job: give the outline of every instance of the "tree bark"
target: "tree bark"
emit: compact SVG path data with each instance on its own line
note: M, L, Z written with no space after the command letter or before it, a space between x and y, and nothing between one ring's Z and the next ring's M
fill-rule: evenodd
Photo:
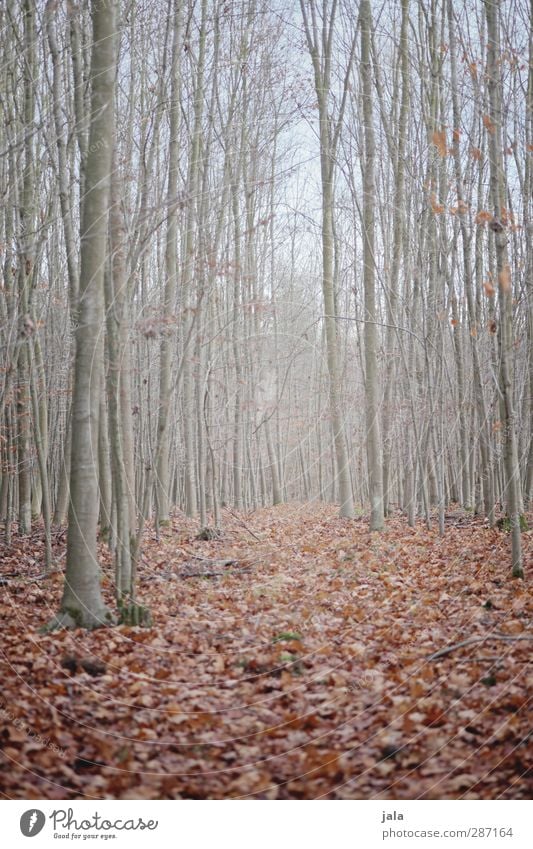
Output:
M486 16L488 41L487 60L487 80L490 114L486 123L490 165L491 196L494 214L490 229L494 235L498 284L499 318L498 337L500 358L499 385L504 421L504 456L506 504L511 527L512 559L512 577L523 577L520 517L521 497L513 390L513 321L512 284L508 253L508 237L506 231L504 208L507 194L502 149L502 132L500 59L501 53L499 31L499 0L484 0Z
M81 229L81 259L79 305L79 323L76 333L76 348L72 413L72 434L70 500L65 584L59 613L52 625L91 628L109 624L112 618L103 601L100 582L100 570L97 549L98 489L96 462L102 367L101 358L101 335L104 323L103 275L106 258L107 228L114 125L114 94L116 65L115 0L92 0L93 41L91 65L91 114Z
M327 358L329 378L329 402L337 467L336 472L340 505L340 516L353 519L354 510L346 436L342 410L336 314L334 291L333 260L334 239L333 235L334 181L335 161L337 142L342 125L355 46L354 37L344 80L341 104L335 125L329 114L330 105L331 63L337 4L334 0L331 9L323 8L323 37L318 33L316 0L309 2L311 20L304 0L300 0L300 4L308 48L313 64L315 90L318 104L322 200L322 281ZM329 12L329 20L325 20Z
M380 420L380 392L377 353L378 339L376 321L377 317L375 283L375 143L373 121L372 83L370 53L371 30L372 26L370 0L362 0L360 7L361 37L361 62L363 110L365 149L363 177L363 250L365 322L364 326L365 354L366 440L370 503L370 530L379 531L383 529L384 523L382 451Z

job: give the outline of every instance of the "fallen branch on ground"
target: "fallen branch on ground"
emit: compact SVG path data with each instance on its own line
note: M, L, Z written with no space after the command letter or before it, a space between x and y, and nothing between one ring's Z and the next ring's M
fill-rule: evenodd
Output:
M446 648L440 650L427 657L428 660L434 660L449 654L458 649L477 643L489 641L501 641L510 642L524 640L533 640L533 636L524 636L489 635L489 636L471 638L460 642Z
M221 559L217 560L204 560L200 563L184 563L179 566L175 574L179 577L183 578L196 577L210 577L224 575L230 573L240 572L248 567L240 565L235 559Z
M251 536L259 542L263 541L254 531L250 529L246 523L230 508L226 506L224 509L229 512L232 517L237 520L237 521Z

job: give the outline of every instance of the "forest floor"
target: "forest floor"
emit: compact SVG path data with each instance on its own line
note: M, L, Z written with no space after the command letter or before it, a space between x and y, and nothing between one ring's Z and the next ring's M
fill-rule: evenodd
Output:
M370 534L365 520L341 520L332 506L291 504L239 515L224 511L224 537L213 541L196 541L197 526L179 514L158 541L148 528L139 578L139 600L150 606L154 621L152 628L120 626L89 632L38 633L60 605L63 573L42 580L43 541L40 533L0 551L3 680L0 702L0 790L5 798L105 798L428 799L529 798L533 791L533 748L531 737L533 674L531 665L533 532L523 534L526 581L510 579L509 535L457 510L449 515L444 539L420 522L412 530L400 516L388 520L384 534ZM112 567L108 552L102 548L103 586L112 606ZM431 654L474 637L491 638L461 647L432 660ZM59 562L64 565L64 533L54 540Z

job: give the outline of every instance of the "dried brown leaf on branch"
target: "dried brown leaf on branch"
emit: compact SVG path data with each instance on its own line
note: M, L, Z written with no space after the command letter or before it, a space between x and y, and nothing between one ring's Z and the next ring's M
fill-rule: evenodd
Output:
M444 157L447 155L448 151L446 140L446 135L445 131L434 131L432 134L432 141L438 150L439 156Z

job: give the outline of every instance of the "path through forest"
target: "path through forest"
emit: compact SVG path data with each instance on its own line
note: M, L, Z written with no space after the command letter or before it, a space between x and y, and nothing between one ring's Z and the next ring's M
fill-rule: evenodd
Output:
M523 583L509 580L509 536L460 511L448 515L446 537L420 523L412 530L400 516L390 519L382 535L369 534L367 520L342 520L333 506L295 504L246 514L224 513L224 534L219 540L196 540L197 524L179 514L158 540L148 531L140 573L140 600L150 605L154 628L133 627L40 634L38 628L49 621L59 602L64 575L39 580L44 542L37 532L25 541L19 538L2 561L3 654L6 665L0 715L0 742L5 756L0 771L0 788L7 798L368 798L528 798L533 787L528 731L531 725L531 597ZM105 591L112 601L112 565L107 548L102 548ZM428 656L461 640L489 637L432 660ZM533 557L532 531L523 534L526 563ZM55 539L56 558L64 551L64 537Z

